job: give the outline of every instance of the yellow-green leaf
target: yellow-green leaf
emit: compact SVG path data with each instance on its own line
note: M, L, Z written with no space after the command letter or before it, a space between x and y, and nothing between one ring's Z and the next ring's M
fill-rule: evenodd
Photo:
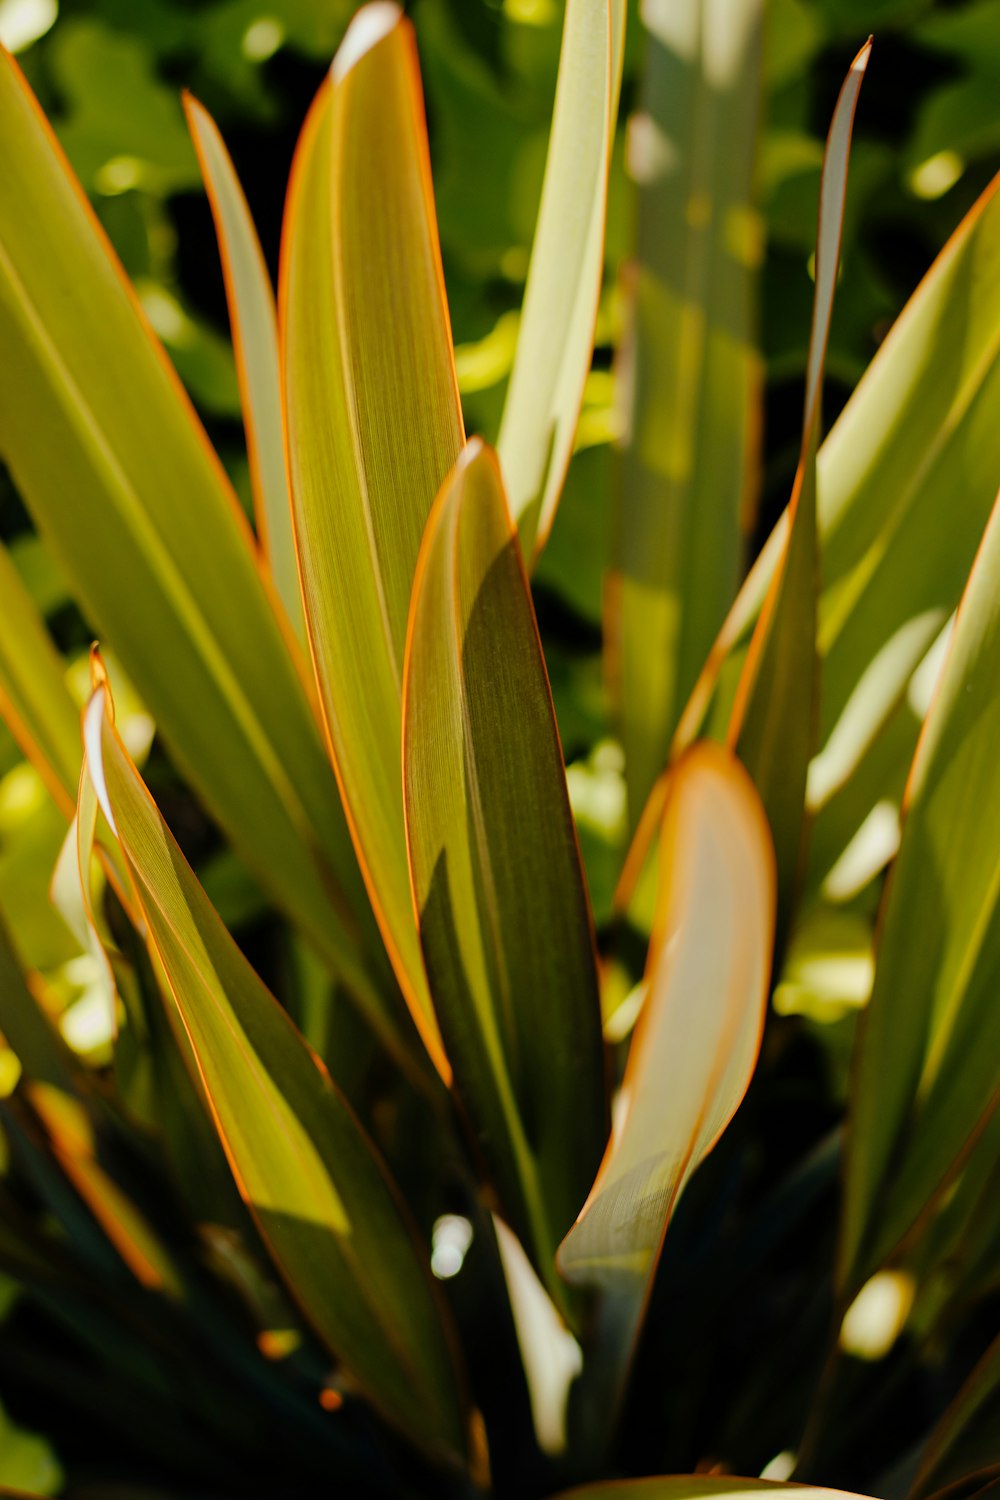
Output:
M745 1496L756 1496L758 1500L766 1500L767 1495L776 1496L787 1495L789 1500L865 1500L849 1492L798 1484L786 1484L753 1478L693 1476L683 1475L595 1484L564 1492L553 1500L741 1500Z
M897 1246L943 1189L1000 1100L997 1076L1000 1035L1000 803L1000 501L995 506L960 605L940 684L922 732L905 794L902 840L886 892L880 924L874 989L864 1017L852 1086L840 1266L841 1288L848 1297Z
M11 58L0 58L0 345L0 450L54 557L60 562L89 621L105 636L143 695L178 765L260 880L343 976L383 1032L393 1033L389 1011L359 954L359 934L373 952L377 942L322 739L292 649L279 624L254 543L223 470L37 105ZM372 960L381 977L385 960Z
M592 1182L606 1133L602 1040L593 933L549 688L524 569L495 454L474 439L446 483L428 522L414 586L404 684L404 789L414 898L431 991L457 1088L497 1185L503 1208L549 1288L560 1294L552 1257Z
M281 603L300 637L304 640L304 620L295 554L282 425L277 319L274 293L250 211L234 167L218 128L206 110L189 94L182 99L214 219L222 264L244 415L258 535Z
M819 572L816 505L816 461L821 413L822 377L837 277L853 119L872 44L868 41L856 57L838 98L827 140L821 186L815 271L816 285L808 358L802 442L789 512L787 543L758 618L738 686L729 727L729 741L750 771L761 795L775 840L778 873L779 911L786 925L801 865L807 773L815 742L819 692L816 637Z
M530 563L549 534L569 461L584 388L591 361L594 328L603 272L603 246L608 174L620 85L626 13L625 0L567 0L551 136L517 345L498 438L498 451L512 510L519 528L524 556Z
M717 1140L741 1102L757 1060L767 1002L775 918L775 855L760 799L739 761L722 747L704 741L682 757L670 775L660 829L660 868L656 915L646 968L646 996L631 1042L611 1139L589 1197L559 1252L559 1267L570 1280L623 1292L637 1318L651 1281L671 1214L686 1181Z
M607 596L608 671L625 752L630 820L636 824L655 780L666 764L673 730L735 595L757 480L761 362L754 346L755 290L764 230L751 198L759 109L762 0L671 0L670 5L645 8L646 63L638 110L630 122L626 163L638 200L636 256L623 282L629 308L618 373L624 429L616 558Z
M459 1456L465 1451L465 1427L458 1379L443 1309L436 1298L426 1258L376 1151L320 1063L230 937L182 856L115 732L104 687L97 687L84 717L87 764L105 816L126 858L153 951L163 968L234 1176L279 1269L315 1329L376 1407L414 1441L438 1456Z
M412 28L394 3L374 3L358 11L306 122L293 169L282 254L281 311L286 412L295 523L308 629L334 763L370 893L396 972L425 1041L442 1074L448 1072L427 989L409 892L400 771L401 693L407 612L420 539L435 495L459 453L463 434L434 213L418 68Z

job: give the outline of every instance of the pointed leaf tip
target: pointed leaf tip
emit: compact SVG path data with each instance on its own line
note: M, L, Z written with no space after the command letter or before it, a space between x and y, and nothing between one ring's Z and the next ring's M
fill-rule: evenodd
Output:
M399 24L403 13L394 0L374 0L356 13L349 26L333 61L331 71L334 82L340 82L355 65Z

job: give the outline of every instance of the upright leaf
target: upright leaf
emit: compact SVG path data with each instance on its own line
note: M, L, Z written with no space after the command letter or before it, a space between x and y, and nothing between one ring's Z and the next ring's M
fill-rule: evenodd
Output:
M359 955L359 934L371 919L312 708L274 611L242 512L167 359L150 330L105 238L12 58L0 57L0 314L0 452L91 623L106 637L145 699L182 771L265 886L334 964L384 1033L393 1031L389 1013Z
M552 128L520 329L498 439L498 452L524 555L530 564L551 528L570 456L586 378L590 368L596 312L602 282L604 229L608 175L620 84L626 13L625 0L567 0Z
M950 1483L989 1467L989 1477L995 1479L998 1461L997 1422L1000 1411L1000 1335L986 1351L928 1438L910 1494L914 1498L934 1494Z
M759 797L741 764L725 749L705 741L684 755L670 775L660 833L660 873L655 922L646 968L647 995L632 1038L611 1138L589 1197L559 1250L559 1266L569 1280L604 1287L620 1296L625 1308L626 1343L630 1342L647 1297L671 1214L688 1178L715 1143L741 1102L757 1059L767 1002L775 918L775 873L773 847Z
M0 545L0 714L17 740L22 753L35 764L53 798L67 815L72 813L74 787L79 777L80 743L78 712L65 682L63 662L50 637L44 623L6 548Z
M896 1247L939 1193L1000 1100L997 1075L1000 1035L1000 817L1000 501L988 525L959 610L942 678L920 739L905 795L902 841L883 904L873 993L864 1017L852 1085L840 1265L841 1290L848 1297Z
M636 259L626 279L629 313L619 372L625 429L615 566L607 596L608 671L622 733L631 820L634 826L667 759L673 729L737 591L744 533L755 493L761 366L754 344L754 303L762 228L751 198L760 92L762 0L682 0L645 10L646 62L639 111L630 121L626 161L639 198Z
M782 558L762 606L740 679L729 728L729 741L750 771L761 794L775 840L778 872L779 910L786 922L799 872L803 847L803 819L808 768L815 744L819 686L816 647L816 615L819 580L816 505L816 461L821 413L822 376L837 276L852 127L860 89L871 48L870 40L857 56L839 95L828 135L821 186L815 271L816 285L808 358L802 443L789 511L787 539Z
M250 211L225 144L212 118L196 99L185 94L184 107L213 214L223 268L243 410L254 495L257 530L279 598L299 636L304 638L304 621L295 554L282 427L277 320L274 293Z
M154 955L162 965L234 1176L280 1271L317 1332L378 1409L417 1443L440 1457L461 1455L465 1449L464 1421L453 1354L426 1260L382 1162L325 1070L231 939L167 829L113 726L105 687L97 687L85 715L86 762L104 812L128 863Z
M593 933L548 683L523 566L495 455L474 439L447 481L428 522L414 586L404 680L404 790L414 899L431 992L459 1093L497 1185L504 1210L549 1287L559 1296L552 1256L590 1186L605 1136L603 1053Z
M418 70L412 29L395 4L377 2L358 12L306 122L293 169L283 243L281 304L285 395L294 513L307 622L332 754L373 905L416 1022L441 1072L447 1071L423 971L408 884L400 770L401 692L407 611L420 539L434 496L458 455L463 435L434 213Z

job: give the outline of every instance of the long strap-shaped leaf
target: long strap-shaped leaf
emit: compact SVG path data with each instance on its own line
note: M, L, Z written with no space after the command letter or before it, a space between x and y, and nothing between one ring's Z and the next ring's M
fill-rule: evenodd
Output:
M85 713L84 729L88 769L104 812L128 863L154 954L163 967L234 1175L287 1286L317 1331L375 1405L419 1445L441 1455L461 1455L465 1449L464 1421L453 1354L426 1260L376 1151L315 1056L233 942L182 856L114 729L105 687L98 686Z
M636 185L638 216L636 258L624 281L628 310L619 371L625 430L615 565L608 590L605 629L608 669L621 728L631 820L637 822L655 780L667 762L672 732L736 593L747 520L756 484L761 362L754 346L754 304L762 229L751 199L759 107L763 0L672 0L669 5L645 8L646 60L639 111L630 122L627 168Z
M997 1482L996 1416L1000 1405L1000 1335L986 1351L928 1438L910 1494L912 1498L934 1494L949 1484L989 1464L991 1468L990 1478Z
M1000 1100L997 1063L1000 1049L1000 753L1000 501L995 506L959 610L940 685L919 741L905 796L902 841L883 904L873 993L864 1017L852 1086L840 1266L841 1289L848 1297L898 1244L939 1193Z
M569 460L584 386L591 362L594 325L601 286L607 183L621 75L626 9L625 0L567 0L552 129L519 335L498 440L498 450L513 514L519 528L524 555L530 564L551 528Z
M746 1479L733 1476L715 1477L682 1475L595 1484L564 1492L553 1500L740 1500L744 1496L756 1496L758 1500L765 1500L768 1495L787 1495L790 1500L864 1500L848 1492L798 1484L786 1484L757 1479Z
M886 733L903 741L903 758L912 757L918 731L896 711L929 639L955 608L992 505L1000 456L1000 186L998 176L966 216L908 302L820 451L818 462L818 518L823 560L818 641L821 655L820 751L809 774L809 802L828 823L845 823L835 855L844 847L875 803L888 794L889 779L879 763ZM723 713L761 607L785 548L789 516L786 511L752 570L722 630L678 732L680 743L692 739L714 694ZM877 665L877 690L861 692L858 685L876 681L869 673Z
M774 851L760 800L740 762L726 749L705 741L683 756L671 774L661 826L659 894L646 971L647 994L630 1047L611 1140L589 1197L559 1252L559 1267L571 1281L598 1285L622 1296L625 1346L632 1342L674 1206L690 1175L712 1147L740 1104L757 1060L767 1001L775 918Z
M277 320L274 293L249 207L221 134L207 111L189 94L182 99L214 219L220 249L242 401L254 496L257 530L279 598L298 635L304 640L304 622L295 554L282 425Z
M474 439L446 483L428 522L414 586L404 681L404 768L406 813L414 899L435 1008L461 1098L499 1189L502 1203L548 1286L561 1296L552 1256L591 1184L605 1135L603 1056L593 934L550 693L523 565L494 453Z
M383 1029L392 1027L385 1008L358 955L358 926L372 923L321 738L236 499L163 350L153 337L117 261L12 58L0 54L0 338L0 451L89 619L113 647L141 690L179 766L268 890L331 959Z
M56 803L68 815L72 815L74 786L79 776L80 745L78 712L65 682L63 662L50 637L43 621L6 548L0 545L0 714L17 740L21 752L34 763Z
M784 555L761 610L738 687L729 728L729 742L747 766L761 794L775 840L778 868L779 911L786 924L801 861L807 775L816 737L819 689L816 643L817 597L819 584L816 503L816 461L821 413L822 376L836 284L853 119L871 48L870 40L858 53L840 93L828 135L821 185L816 262L816 283L807 372L804 423L799 461L789 508L788 535Z
M281 310L286 411L295 523L308 628L334 762L373 904L412 1013L442 1074L448 1072L427 989L409 894L400 774L401 692L407 610L420 540L435 495L458 455L463 435L433 204L413 29L393 3L375 3L358 12L307 119L293 169L282 252Z

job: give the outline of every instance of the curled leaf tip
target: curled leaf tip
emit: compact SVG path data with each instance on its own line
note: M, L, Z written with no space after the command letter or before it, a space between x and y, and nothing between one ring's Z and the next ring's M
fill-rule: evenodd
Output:
M354 15L333 61L331 72L334 82L340 82L352 68L393 30L402 19L402 10L393 0L374 0Z

